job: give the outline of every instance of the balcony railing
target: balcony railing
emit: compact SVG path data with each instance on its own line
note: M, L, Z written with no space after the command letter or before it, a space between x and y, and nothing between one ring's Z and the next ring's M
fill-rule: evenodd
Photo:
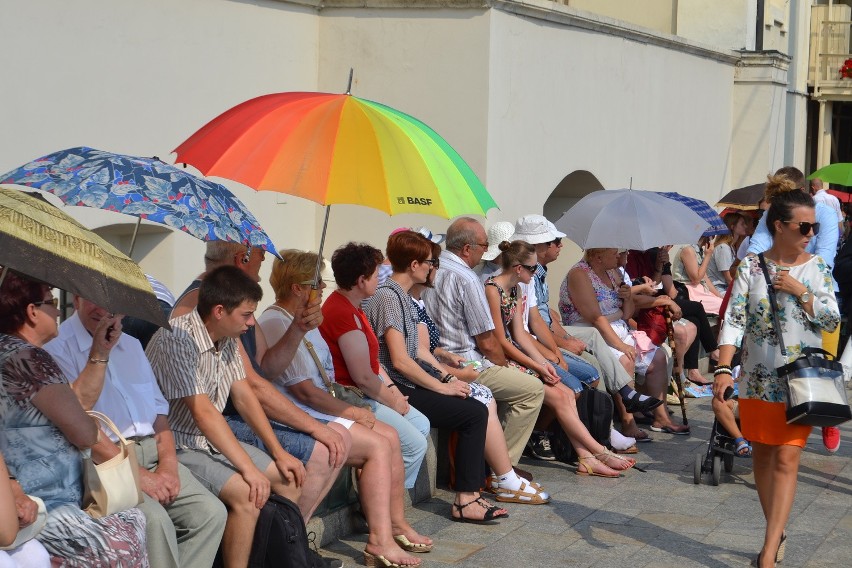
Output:
M813 12L814 19L811 29L811 49L809 81L814 88L814 95L819 98L834 98L847 99L852 98L852 78L842 78L840 70L846 60L852 59L852 19L849 15L849 6L843 6L843 13L834 12L834 19L820 19L827 15L827 11Z

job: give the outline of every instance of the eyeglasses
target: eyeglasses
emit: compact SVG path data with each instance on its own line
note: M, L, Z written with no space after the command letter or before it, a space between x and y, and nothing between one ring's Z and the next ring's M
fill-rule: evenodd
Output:
M561 246L562 238L555 238L555 239L549 242L548 245L558 246L556 247Z
M801 235L806 236L812 231L815 236L819 233L820 227L819 221L814 223L806 222L784 221L789 224L798 225L799 231Z
M469 243L469 246L473 247L474 246L478 246L484 249L487 249L489 245L488 245L487 241L486 243Z
M54 297L49 300L44 300L36 302L32 302L33 305L38 306L47 304L51 305L55 308L58 308L59 303L59 299Z
M424 262L429 263L432 267L433 268L438 268L440 263L439 264L439 259L435 258L431 258L426 260L422 262Z
M515 266L520 266L524 268L532 274L535 274L537 267L536 265L528 265L519 263Z

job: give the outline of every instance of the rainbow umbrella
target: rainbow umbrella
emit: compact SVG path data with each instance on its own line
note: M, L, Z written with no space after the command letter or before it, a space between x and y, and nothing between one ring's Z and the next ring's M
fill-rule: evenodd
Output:
M393 214L406 213L429 214L449 218L464 214L483 214L497 205L472 170L453 148L425 123L385 105L346 94L293 92L261 96L238 105L209 122L176 149L177 161L191 164L207 175L235 180L258 190L278 191L324 204L359 204Z
M383 104L355 97L348 91L344 94L301 92L270 94L249 100L216 117L176 148L176 161L192 164L204 174L238 181L257 190L276 191L308 199L327 207L320 244L315 284L319 283L319 270L331 204L359 204L392 214L407 213L429 214L449 218L465 214L483 214L497 205L472 170L453 148L431 128L417 119Z

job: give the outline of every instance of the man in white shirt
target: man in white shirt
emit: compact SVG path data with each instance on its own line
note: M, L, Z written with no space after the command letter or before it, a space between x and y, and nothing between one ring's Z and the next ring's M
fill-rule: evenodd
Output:
M842 233L843 213L838 198L831 194L824 188L822 179L815 178L810 181L811 192L816 203L822 203L834 210L838 218L838 224L840 233Z
M191 472L177 461L175 443L167 418L169 407L160 390L144 352L138 340L120 331L112 331L121 335L107 359L92 359L90 355L94 333L101 319L108 316L108 312L96 304L78 297L74 299L75 314L59 326L59 336L44 346L72 383L82 377L87 367L104 365L106 369L103 387L94 408L110 417L124 436L137 442L137 457L140 463L140 483L146 499L139 507L145 515L148 555L151 566L176 567L191 564L211 566L223 533L226 519L225 507L218 498L204 488ZM118 452L117 441L100 436L98 444L91 449L96 462L106 461Z

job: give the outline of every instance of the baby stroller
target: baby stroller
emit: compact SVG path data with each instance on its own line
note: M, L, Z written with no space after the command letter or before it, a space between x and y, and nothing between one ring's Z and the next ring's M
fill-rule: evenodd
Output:
M694 484L700 484L703 474L711 473L711 482L713 486L718 486L720 481L722 466L727 474L733 470L734 457L738 456L736 443L734 437L729 434L716 418L714 419L706 453L695 455L693 478ZM734 389L729 387L724 394L724 400L728 400L734 395Z

